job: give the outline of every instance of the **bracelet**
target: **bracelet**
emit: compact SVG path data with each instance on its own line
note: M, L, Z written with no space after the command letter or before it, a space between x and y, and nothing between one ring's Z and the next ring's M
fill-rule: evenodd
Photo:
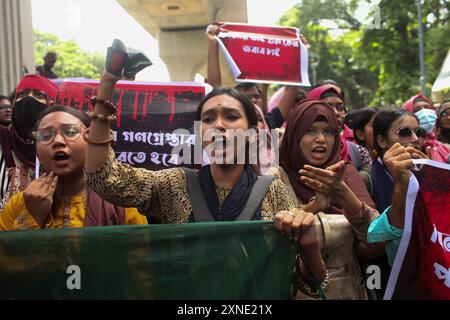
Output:
M89 136L90 128L86 129L83 135L84 140L89 144L96 145L105 145L109 144L114 141L114 134L111 129L110 132L110 138L106 140L100 141L95 141L90 139Z
M87 112L86 114L88 118L92 121L97 120L106 122L111 123L117 121L117 116L113 115L110 115L96 114L93 112Z
M303 293L315 298L319 298L326 299L326 297L324 293L327 289L329 285L329 273L324 262L322 262L325 269L325 273L318 279L315 278L311 272L306 266L300 256L297 256L297 260L299 272L305 271L309 274L308 278L310 277L315 287L315 291L313 291L312 286L304 281L300 275L299 279L300 285L298 288Z
M110 113L114 115L118 114L117 113L117 106L112 102L108 100L100 99L99 99L95 96L94 96L90 98L90 103L94 108L97 103L102 105L107 108Z

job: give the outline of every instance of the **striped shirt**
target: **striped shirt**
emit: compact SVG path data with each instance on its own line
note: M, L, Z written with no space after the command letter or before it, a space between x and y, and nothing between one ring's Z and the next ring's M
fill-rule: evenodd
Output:
M0 203L6 194L8 190L9 183L9 179L8 170L6 165L6 161L2 151L0 147Z

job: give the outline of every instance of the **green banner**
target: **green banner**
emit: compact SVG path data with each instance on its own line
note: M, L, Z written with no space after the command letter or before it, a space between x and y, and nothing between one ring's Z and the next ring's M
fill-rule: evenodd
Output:
M296 246L275 230L272 223L260 222L233 222L229 223L200 223L181 225L131 226L53 230L44 230L0 233L0 299L156 299L187 300L289 299L291 279L296 250Z

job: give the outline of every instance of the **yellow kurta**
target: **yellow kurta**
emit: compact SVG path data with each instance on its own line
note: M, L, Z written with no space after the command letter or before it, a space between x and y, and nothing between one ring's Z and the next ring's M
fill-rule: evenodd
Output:
M0 215L0 231L10 231L34 229L40 229L40 227L32 215L26 208L22 191L13 197L6 205ZM50 214L45 224L46 228L56 229L57 228L64 228L64 214L65 208L69 208L69 214L68 227L73 228L79 228L84 227L86 208L86 198L82 196L77 196L67 199L66 201L62 200L58 201L56 213L55 217ZM125 224L147 224L147 218L139 213L136 208L125 208Z

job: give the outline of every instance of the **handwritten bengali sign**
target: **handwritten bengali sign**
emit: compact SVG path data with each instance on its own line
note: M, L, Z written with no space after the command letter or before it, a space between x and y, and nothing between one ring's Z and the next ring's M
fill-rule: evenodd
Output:
M119 161L151 170L160 170L183 165L189 167L189 164L183 164L180 156L171 154L174 148L181 145L193 146L195 142L194 129L194 124L197 107L200 102L211 89L208 85L192 83L146 83L121 81L117 84L112 100L118 107L118 122L112 126L115 137L113 148ZM57 100L57 104L71 106L83 112L92 111L93 107L90 103L90 97L97 95L100 82L91 80L65 80L60 86ZM185 133L179 134L174 130L184 129Z
M241 82L278 83L283 84L308 86L310 85L308 73L308 54L306 48L300 39L299 29L291 27L271 27L253 26L244 24L224 23L220 23L219 33L217 39L222 50L228 62L236 81Z

